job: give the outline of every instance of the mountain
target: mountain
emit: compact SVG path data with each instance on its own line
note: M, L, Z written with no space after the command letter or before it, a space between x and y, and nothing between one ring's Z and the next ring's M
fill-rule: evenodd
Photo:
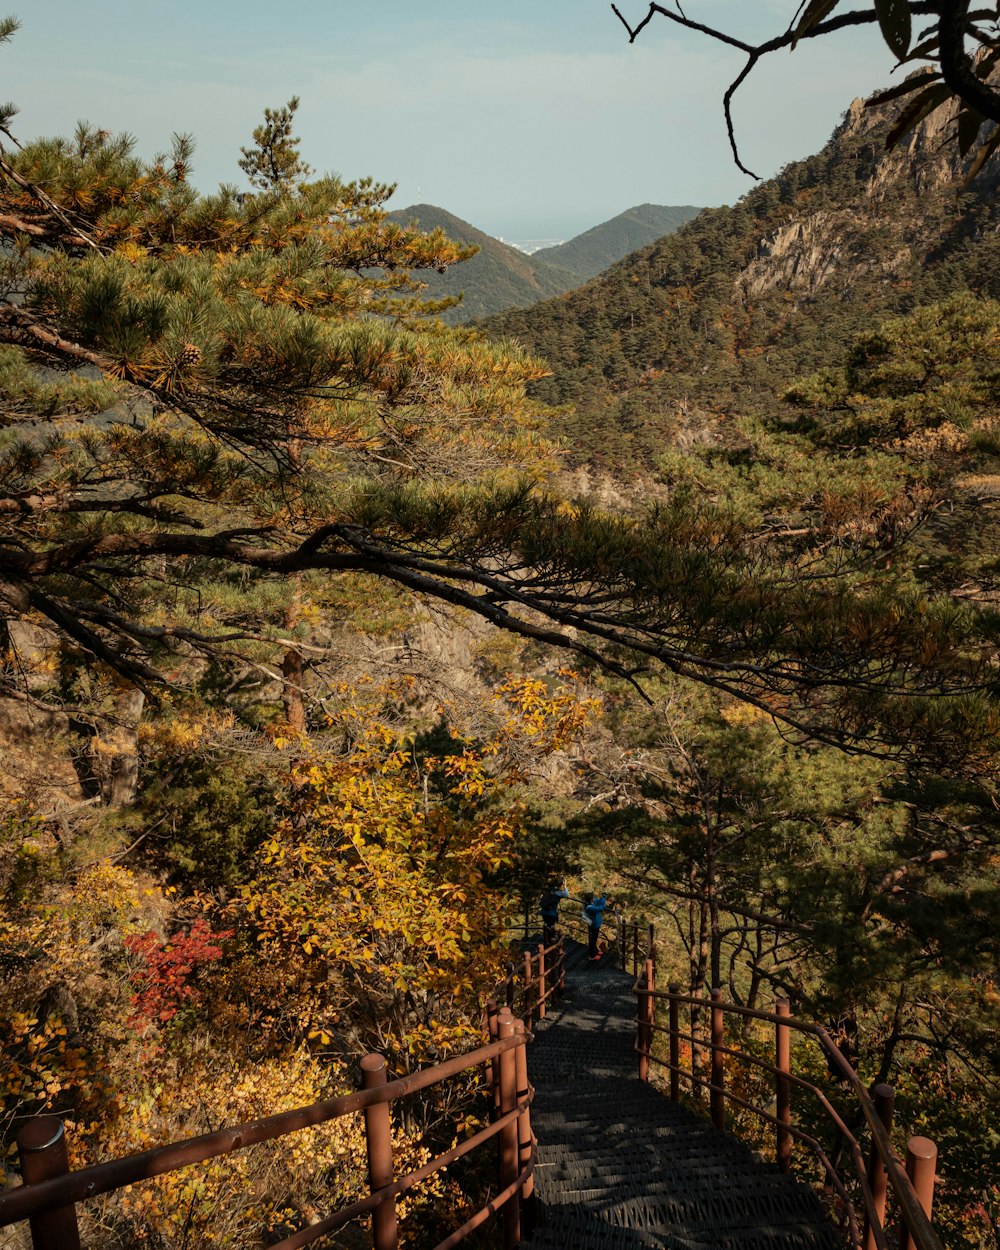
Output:
M440 228L453 240L477 245L481 250L475 257L441 274L421 274L421 280L427 283L429 296L437 298L464 293L463 304L443 314L443 320L455 324L508 309L524 307L551 296L565 292L580 284L582 279L573 272L539 260L503 243L443 209L428 204L418 204L389 214L390 218L402 224L417 222L422 230L429 231Z
M566 269L578 275L581 282L594 277L625 257L664 236L672 234L701 210L693 206L668 206L646 203L632 208L560 245L538 250L531 258Z
M732 206L705 210L670 236L658 240L573 292L482 323L489 335L515 337L550 363L554 375L534 387L540 399L576 406L563 427L575 461L620 473L647 472L666 443L705 437L719 415L780 410L780 395L790 380L838 359L852 336L881 319L967 288L1000 297L1000 161L989 164L966 192L961 179L971 157L960 160L951 141L956 119L942 108L890 152L885 143L896 109L867 110L856 100L821 153L788 166Z
M388 214L401 225L416 221L426 232L439 228L456 241L477 244L480 254L443 274L422 275L431 297L464 294L463 304L443 315L445 321L455 324L512 309L519 309L571 290L639 248L676 229L700 210L689 206L672 207L648 204L637 206L567 242L528 255L488 235L445 210L432 205L420 204Z

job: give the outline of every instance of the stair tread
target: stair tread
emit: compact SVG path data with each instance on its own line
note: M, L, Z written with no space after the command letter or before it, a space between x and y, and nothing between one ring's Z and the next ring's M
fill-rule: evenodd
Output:
M695 1110L672 1101L636 1076L633 978L607 960L588 966L578 943L567 942L566 992L534 1026L536 1039L529 1053L529 1072L536 1089L531 1125L538 1142L535 1181L543 1218L527 1243L536 1250L649 1250L835 1250L840 1243L812 1190L759 1159L742 1142L719 1131Z

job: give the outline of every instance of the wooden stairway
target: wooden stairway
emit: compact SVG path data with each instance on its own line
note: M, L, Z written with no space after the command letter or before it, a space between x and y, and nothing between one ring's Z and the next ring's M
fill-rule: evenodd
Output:
M529 1050L529 1065L536 1090L531 1123L538 1142L535 1184L541 1211L530 1245L538 1250L616 1250L657 1247L681 1250L837 1250L839 1242L811 1189L757 1159L738 1140L713 1128L710 1122L663 1096L636 1077L633 979L605 961L589 966L583 946L566 942L566 996L551 1001L547 1019L536 1025L536 1041Z

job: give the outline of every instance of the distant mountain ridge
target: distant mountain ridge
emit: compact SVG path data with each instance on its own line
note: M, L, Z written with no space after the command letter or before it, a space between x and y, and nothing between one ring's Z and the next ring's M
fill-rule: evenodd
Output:
M955 115L944 109L928 118L901 144L887 152L886 137L899 109L891 105L869 110L856 100L822 152L791 164L731 206L707 210L570 294L492 317L482 325L493 337L513 336L551 365L552 375L532 388L541 400L576 406L562 426L574 462L628 475L647 473L664 447L711 437L726 414L773 414L781 408L780 395L792 380L840 359L852 336L888 317L966 289L1000 299L1000 159L995 158L965 191L961 183L972 157L959 158L954 142L944 142L955 128Z
M584 280L595 277L631 253L637 251L662 237L672 234L702 210L698 206L666 206L647 203L634 207L562 244L540 249L533 253L533 258L571 271Z
M480 254L442 274L421 274L430 295L435 298L463 294L463 304L445 313L443 320L453 324L486 317L510 309L519 309L572 290L640 246L671 231L699 210L685 206L677 207L650 205L637 206L565 243L529 255L489 235L439 206L419 204L389 214L391 219L404 225L416 221L425 232L440 228L453 240L478 245Z
M418 204L390 213L391 219L405 225L415 221L426 232L440 228L453 240L477 245L481 250L474 258L449 269L444 274L422 273L419 278L427 284L429 296L436 298L463 294L463 304L443 314L444 321L455 324L511 308L523 308L542 299L568 291L580 283L575 274L534 258L492 237L442 208L426 204Z

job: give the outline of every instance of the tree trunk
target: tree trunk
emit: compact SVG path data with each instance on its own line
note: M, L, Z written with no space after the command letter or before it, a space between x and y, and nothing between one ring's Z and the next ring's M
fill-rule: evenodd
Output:
M286 647L281 664L282 684L282 702L286 721L293 734L304 734L306 726L305 710L303 694L304 664L301 652L293 647ZM292 597L284 616L283 625L284 630L290 637L297 628L301 595L301 574L294 574Z
M697 961L695 967L695 976L691 990L692 994L698 994L706 992L710 955L710 921L708 905L704 893L701 893L698 906L699 915L698 926Z
M710 972L711 980L709 988L713 989L722 985L721 962L721 937L719 919L719 910L716 886L716 851L715 824L710 815L706 829L706 860L705 889L708 909L710 948Z
M892 1028L882 1048L879 1070L873 1083L883 1083L888 1082L895 1056L895 1051L901 1036L908 999L908 986L904 981L900 986L895 1007Z
M700 897L698 905L698 938L696 947L697 959L693 961L691 995L704 994L708 965L709 954L708 909L703 891L699 891ZM704 1045L694 1044L693 1055L693 1065L698 1075L703 1077L707 1069L707 1051ZM691 1028L692 1038L698 1037L702 1027L703 1013L700 1007L691 1006ZM696 888L695 872L692 870L692 886ZM699 1087L699 1099L702 1094Z
M135 802L139 782L138 728L144 706L145 697L142 691L136 688L131 688L123 692L118 701L117 724L109 736L108 743L112 751L103 786L103 798L108 807L129 806Z
M301 652L292 647L285 649L281 665L282 682L282 701L286 721L292 733L301 734L305 733L306 724L303 691L304 664ZM291 579L292 595L284 617L283 626L286 633L291 637L299 622L302 579L301 573L294 573ZM302 441L293 437L288 444L289 465L293 474L299 475L302 465Z
M759 924L756 929L756 956L752 959L750 984L747 997L747 1007L752 1010L756 1009L761 980L759 965L763 955L763 933Z
M291 731L297 735L305 732L305 714L303 694L304 665L300 651L286 647L281 665L281 672L283 680L282 691L282 702L286 721Z
M693 994L697 993L700 985L698 977L698 952L699 948L698 927L696 923L697 907L696 899L697 889L696 869L693 860L689 863L688 878L689 896L688 911L688 947L689 969L689 993Z

